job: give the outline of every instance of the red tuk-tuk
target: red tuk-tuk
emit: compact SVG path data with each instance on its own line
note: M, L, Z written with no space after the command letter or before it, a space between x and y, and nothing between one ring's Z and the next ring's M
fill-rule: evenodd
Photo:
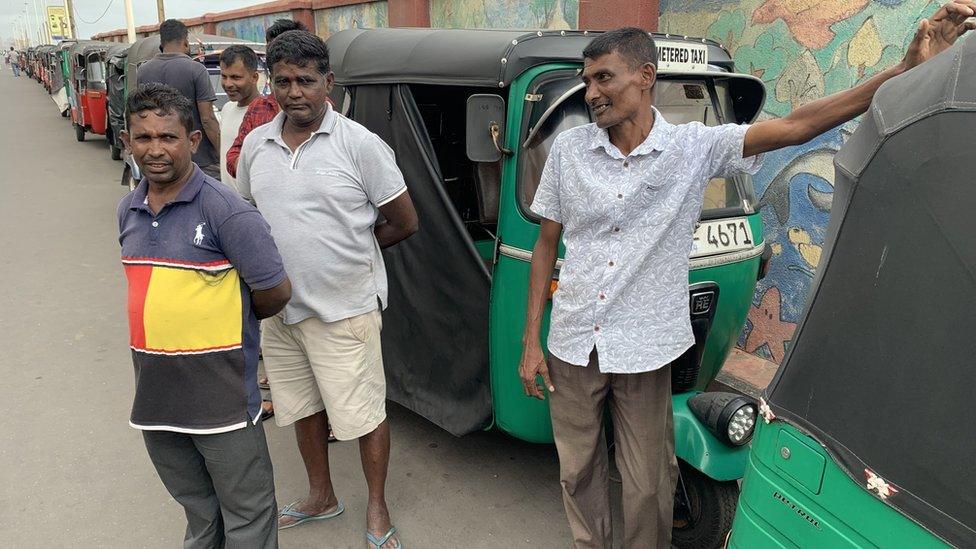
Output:
M71 78L71 90L70 97L72 123L78 141L84 141L86 132L105 135L107 127L107 98L104 57L106 51L112 44L107 42L91 41L80 41L71 47L69 54L69 62Z

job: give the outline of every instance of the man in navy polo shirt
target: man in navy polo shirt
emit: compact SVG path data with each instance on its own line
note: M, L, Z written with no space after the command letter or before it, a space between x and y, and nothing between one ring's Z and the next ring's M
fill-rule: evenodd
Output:
M128 132L121 135L145 177L136 189L123 198L118 208L122 260L127 278L130 342L137 386L129 425L143 431L147 451L168 492L184 507L188 523L183 547L277 547L276 506L272 469L263 429L259 424L261 400L256 378L259 339L258 320L278 313L290 299L291 287L269 228L259 212L234 191L204 173L190 160L202 138L201 131L193 129L192 103L175 88L155 83L140 86L129 98L127 107Z

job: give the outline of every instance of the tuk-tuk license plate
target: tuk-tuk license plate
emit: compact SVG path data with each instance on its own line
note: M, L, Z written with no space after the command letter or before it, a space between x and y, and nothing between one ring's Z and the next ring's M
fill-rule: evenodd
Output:
M695 230L693 246L690 257L699 257L750 249L755 246L750 225L746 218L731 218L719 220L701 222Z

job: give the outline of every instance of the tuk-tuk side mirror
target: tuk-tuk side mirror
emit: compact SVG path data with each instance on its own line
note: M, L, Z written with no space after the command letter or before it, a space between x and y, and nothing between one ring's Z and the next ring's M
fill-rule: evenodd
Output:
M493 94L474 94L467 99L466 120L466 154L471 161L493 163L501 159L503 154L509 156L513 153L504 147L505 125L506 114L505 101L501 96Z

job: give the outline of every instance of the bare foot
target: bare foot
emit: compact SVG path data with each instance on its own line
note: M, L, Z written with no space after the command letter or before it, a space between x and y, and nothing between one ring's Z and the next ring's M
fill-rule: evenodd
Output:
M272 401L268 400L262 400L261 407L262 407L263 415L267 416L274 413L274 406Z
M381 539L390 529L392 525L388 509L385 502L381 502L377 504L370 503L367 508L367 531L377 538ZM394 534L388 541L381 546L382 549L395 549L399 543L399 539L398 534ZM367 547L371 549L376 549L375 545L367 541Z
M338 501L334 494L330 497L323 500L313 500L310 498L306 498L295 503L290 506L292 510L314 516L331 512L338 508ZM279 528L298 522L299 518L279 515L278 524Z

